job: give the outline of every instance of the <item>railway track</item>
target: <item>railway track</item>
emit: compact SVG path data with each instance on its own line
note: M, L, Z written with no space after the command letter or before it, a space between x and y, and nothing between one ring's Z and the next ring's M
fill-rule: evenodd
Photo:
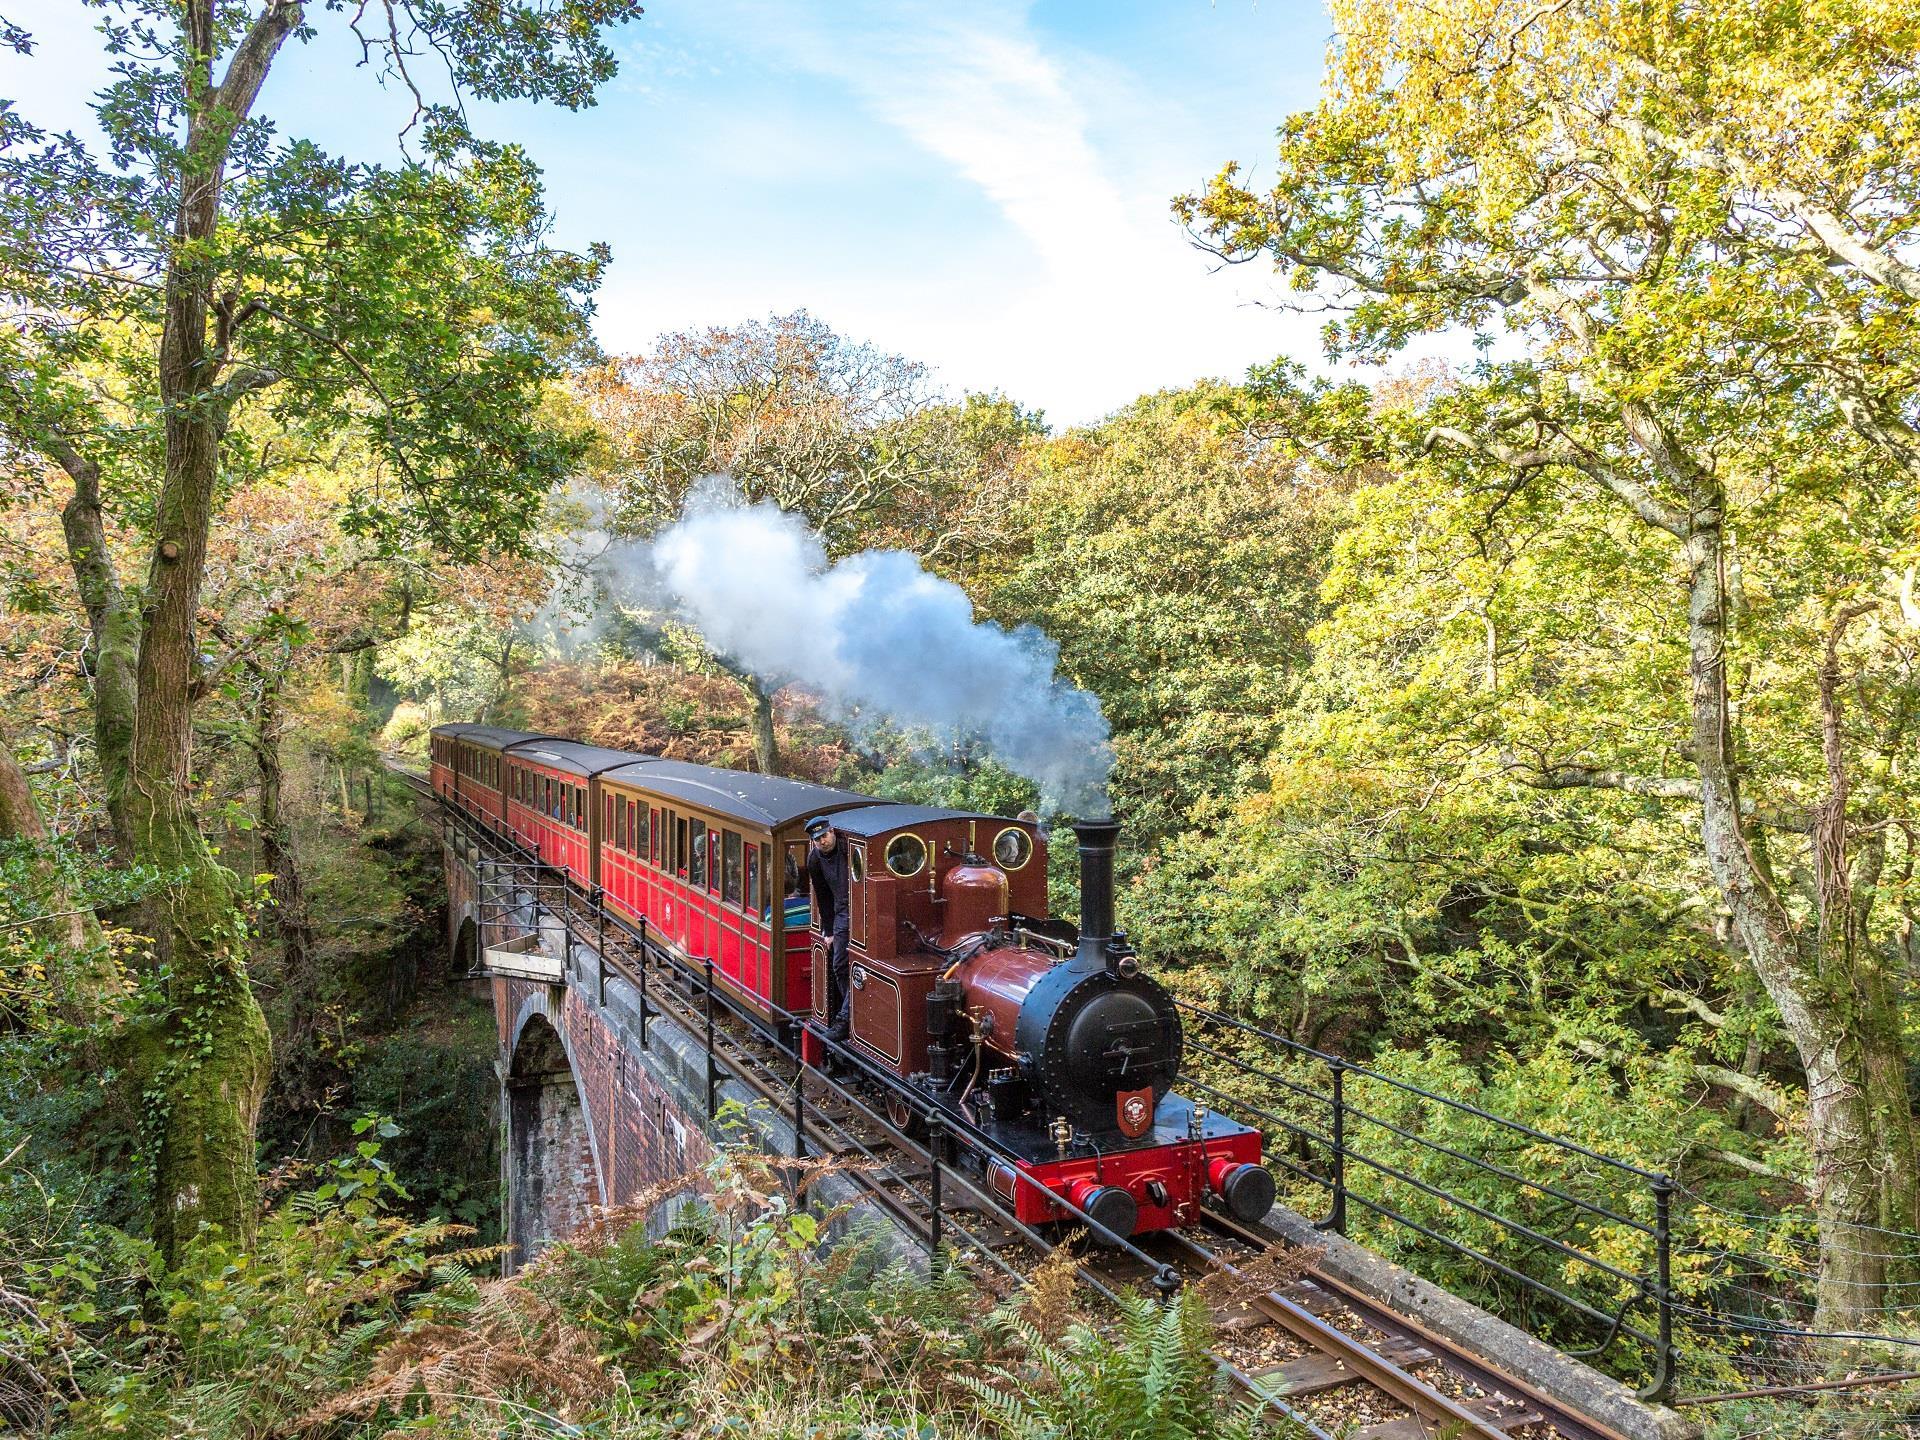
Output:
M1128 1252L1090 1248L1078 1257L1080 1279L1111 1299L1128 1286L1206 1282L1219 1332L1215 1358L1233 1386L1261 1400L1318 1440L1615 1440L1620 1436L1319 1270L1274 1262L1288 1244L1279 1234L1209 1211L1201 1228L1212 1244L1180 1231L1141 1236ZM564 882L544 888L541 898L576 941L593 950L604 936L603 962L644 994L649 1008L696 1036L711 1034L713 1063L796 1127L796 1158L839 1158L852 1182L922 1247L963 1246L990 1270L1019 1284L1058 1242L1014 1220L995 1195L888 1116L884 1107L812 1067L705 995L700 970L617 926L607 927L586 898ZM438 802L425 778L389 760L388 768L424 798Z

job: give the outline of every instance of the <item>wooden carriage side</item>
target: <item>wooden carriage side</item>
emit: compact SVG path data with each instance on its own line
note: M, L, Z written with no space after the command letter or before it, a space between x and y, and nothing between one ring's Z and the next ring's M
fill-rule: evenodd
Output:
M544 862L564 871L582 891L590 891L596 883L597 826L595 778L610 769L648 763L652 757L569 741L540 738L511 747L505 757L505 805L508 824L523 842L534 847Z
M505 751L516 745L545 738L536 733L475 724L452 724L435 727L430 736L431 776L435 792L445 798L456 798L466 810L499 823L504 813Z
M805 821L809 816L875 804L870 797L803 782L669 760L606 771L599 778L599 883L610 907L634 922L644 919L657 940L693 964L713 959L716 975L766 1024L778 1021L773 1008L804 1010L811 997L807 903L804 889Z

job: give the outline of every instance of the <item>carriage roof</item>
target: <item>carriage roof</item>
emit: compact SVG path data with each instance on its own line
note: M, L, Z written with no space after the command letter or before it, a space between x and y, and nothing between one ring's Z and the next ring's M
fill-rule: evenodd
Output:
M677 761L660 760L607 772L603 778L773 830L815 814L875 806L873 797L814 783Z

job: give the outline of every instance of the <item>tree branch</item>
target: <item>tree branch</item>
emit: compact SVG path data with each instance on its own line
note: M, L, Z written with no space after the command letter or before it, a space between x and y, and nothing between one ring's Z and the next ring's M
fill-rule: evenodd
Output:
M1642 521L1682 538L1689 532L1688 517L1661 504L1643 485L1623 475L1594 456L1569 446L1521 450L1481 438L1454 427L1438 426L1429 430L1422 443L1422 451L1429 451L1442 441L1521 471L1555 465L1569 467L1586 474L1627 504Z
M1760 184L1739 164L1709 148L1684 141L1631 117L1619 116L1616 123L1641 140L1667 150L1671 154L1749 186L1753 192L1799 219L1834 257L1875 282L1915 299L1920 299L1920 270L1864 239L1838 213L1816 202L1809 194L1789 186Z
M1649 1056L1664 1068L1686 1073L1705 1083L1733 1091L1779 1117L1790 1113L1792 1107L1786 1095L1759 1080L1722 1066L1699 1062L1690 1062L1673 1055ZM1627 1064L1631 1057L1591 1039L1583 1038L1574 1041L1574 1048L1582 1054L1613 1064Z
M1725 1029L1728 1025L1727 1017L1711 1008L1701 997L1670 987L1662 987L1659 992L1659 998L1671 1004L1687 1010L1712 1028Z
M1588 788L1616 790L1650 797L1701 801L1701 785L1696 778L1648 776L1573 764L1530 768L1511 755L1503 757L1504 769L1532 788L1551 790ZM1759 805L1744 796L1741 801L1741 814L1773 829L1802 834L1810 833L1814 819L1803 811Z

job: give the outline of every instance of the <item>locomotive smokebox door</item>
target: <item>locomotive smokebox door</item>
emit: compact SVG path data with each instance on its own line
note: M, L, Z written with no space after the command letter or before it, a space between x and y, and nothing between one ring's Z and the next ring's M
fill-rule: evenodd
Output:
M1155 1109L1155 1102L1152 1086L1146 1088L1117 1092L1115 1100L1116 1126L1123 1135L1130 1139L1138 1138L1151 1128Z

